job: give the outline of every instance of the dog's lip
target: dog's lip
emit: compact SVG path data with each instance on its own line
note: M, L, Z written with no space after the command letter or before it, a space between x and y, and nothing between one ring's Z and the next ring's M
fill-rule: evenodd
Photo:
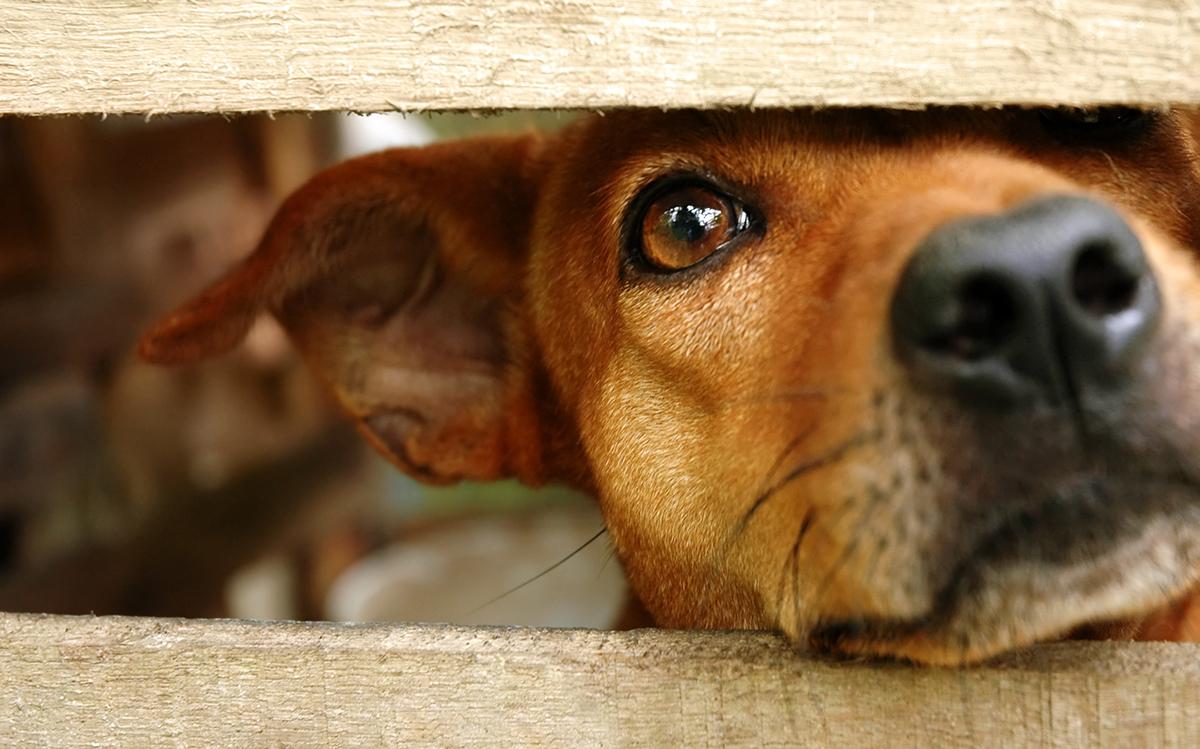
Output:
M1104 514L1058 491L1032 506L1003 516L987 530L955 566L927 614L908 618L842 618L824 621L810 632L810 640L834 650L926 660L911 653L940 651L937 662L968 662L1043 640L1061 637L1083 625L1139 615L1171 602L1194 587L1200 574L1200 482L1182 475L1105 476L1105 480L1125 487L1137 484L1147 497L1156 491L1163 499L1136 515L1140 521L1135 529L1127 529L1107 553L1070 560L1071 552L1093 540L1086 537L1096 523L1105 522ZM1009 612L992 612L992 622L1005 636L979 632L984 642L972 642L972 630L964 623L979 619L988 603L1033 577L1040 583L1066 578L1086 583L1089 589L1072 599L1030 596ZM1064 509L1082 513L1091 524L1065 533L1055 549L1049 533L1040 534L1040 552L1052 555L1062 552L1068 560L1029 560L997 547L1036 520ZM1159 538L1165 524L1180 529L1175 546ZM1157 558L1170 555L1172 562Z

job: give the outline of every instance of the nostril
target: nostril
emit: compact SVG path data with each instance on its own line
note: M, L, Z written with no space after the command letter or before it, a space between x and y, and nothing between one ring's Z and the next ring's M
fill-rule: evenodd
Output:
M1076 301L1085 311L1097 317L1111 316L1126 311L1134 306L1139 284L1139 275L1130 271L1115 260L1115 248L1105 243L1094 243L1086 246L1077 258L1072 273L1072 292Z
M926 349L938 354L966 361L977 361L994 353L1014 334L1018 320L1017 305L1009 288L1001 279L980 275L966 281L960 288L957 295L956 315L947 328L928 338L923 342Z
M996 215L968 216L939 225L920 241L900 276L889 313L895 357L923 384L951 394L974 407L1008 407L1034 403L1061 404L1078 397L1082 387L1115 391L1135 379L1162 313L1162 298L1150 261L1133 229L1112 208L1088 198L1056 195L1033 200Z

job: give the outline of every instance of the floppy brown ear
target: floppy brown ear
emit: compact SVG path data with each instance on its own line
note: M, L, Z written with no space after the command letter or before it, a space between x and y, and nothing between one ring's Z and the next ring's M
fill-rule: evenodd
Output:
M317 175L282 205L254 254L189 303L161 321L141 338L140 355L153 362L179 365L235 347L261 312L273 311L307 359L376 448L414 476L432 482L517 476L536 483L540 478L539 430L530 395L531 358L521 351L520 309L530 224L539 182L543 137L533 134L517 137L485 138L383 152L344 163Z

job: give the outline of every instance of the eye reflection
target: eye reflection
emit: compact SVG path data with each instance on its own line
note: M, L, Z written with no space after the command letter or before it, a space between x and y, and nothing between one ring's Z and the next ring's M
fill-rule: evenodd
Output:
M660 224L676 241L692 243L700 241L706 234L719 228L723 218L723 213L719 208L691 205L680 205L668 209L662 216L663 220Z
M668 271L679 270L696 264L718 250L745 226L744 213L725 196L706 186L693 184L669 191L650 204L641 218L640 250L644 259L655 268Z

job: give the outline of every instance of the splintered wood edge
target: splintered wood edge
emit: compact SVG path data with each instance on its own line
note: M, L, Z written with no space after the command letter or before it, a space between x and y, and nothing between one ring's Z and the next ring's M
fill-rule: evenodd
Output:
M603 631L409 625L353 625L0 614L0 736L17 746L409 746L780 746L797 744L979 747L984 744L1058 746L1200 745L1200 648L1191 645L1076 642L1040 646L980 667L957 670L874 663L847 663L798 653L775 635L749 632Z
M569 109L838 105L920 106L932 104L1200 104L1200 3L1189 0L1149 3L1138 0L1032 0L1005 4L989 0L795 0L731 5L724 0L507 0L487 3L476 0L290 0L231 0L89 3L72 0L0 3L0 112L17 114L314 111Z

